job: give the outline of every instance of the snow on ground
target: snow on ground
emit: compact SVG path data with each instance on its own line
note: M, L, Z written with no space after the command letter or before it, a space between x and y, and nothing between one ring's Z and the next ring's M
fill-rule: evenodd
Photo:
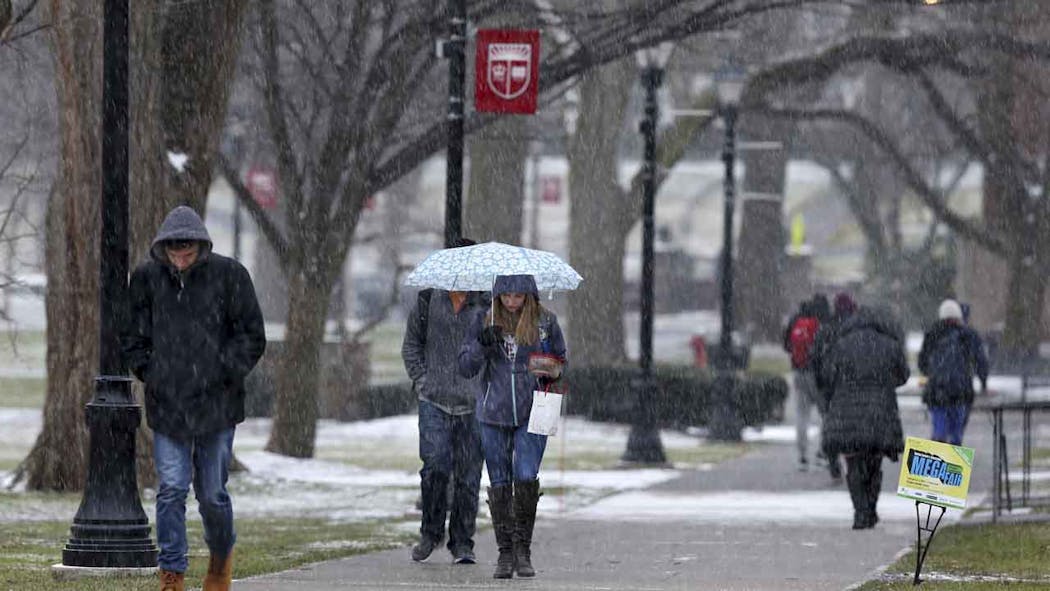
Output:
M294 459L263 451L270 429L269 419L250 419L240 426L235 441L236 456L250 471L232 475L230 485L237 514L243 517L295 517L350 521L409 517L415 521L414 504L418 493L417 416L406 415L343 424L322 419L318 425L316 459ZM786 491L778 493L735 491L683 495L646 491L646 487L677 477L674 469L581 470L579 460L593 454L618 455L626 446L629 426L589 422L573 417L566 418L557 436L550 439L540 478L550 493L541 498L540 511L546 515L589 519L730 522L755 519L757 514L770 521L789 522L829 519L839 520L850 511L849 497L841 491ZM80 500L71 496L16 492L0 496L0 521L72 519ZM0 408L0 458L10 466L25 455L41 427L41 410ZM742 436L747 443L794 444L794 425L788 424L745 429ZM702 429L688 432L663 431L660 436L667 451L694 449L705 444ZM880 502L880 517L892 521L914 519L914 504L889 495ZM1021 389L1019 378L994 376L989 388L1003 398L1015 398ZM901 390L901 408L921 408L918 380L911 380ZM148 515L153 515L153 491L145 491L143 503ZM0 472L0 491L10 480L11 472ZM1034 481L1050 480L1050 473L1033 473ZM190 518L197 519L193 500L188 507Z
M231 475L230 488L238 516L294 516L346 521L401 517L413 513L419 485L418 432L416 415L405 415L366 421L342 423L320 420L316 440L319 459L296 459L262 451L271 428L269 419L249 419L239 427L235 441L235 455L250 471ZM618 453L625 448L629 427L566 418L558 436L550 438L540 478L546 488L558 491L544 496L539 510L549 514L579 508L617 491L643 488L676 477L675 469L602 470L565 469L563 465L575 455L614 450ZM0 521L71 519L77 510L77 501L68 496L27 493L17 488L15 498L0 499ZM0 453L9 453L12 459L23 458L41 426L41 412L36 409L0 409ZM696 437L672 431L662 432L662 440L666 449L694 448L704 443ZM147 514L153 515L153 491L146 490L143 501ZM12 476L10 472L0 472L0 490L6 487ZM196 519L196 508L190 495L189 516ZM487 475L483 474L482 486L488 486Z
M610 496L565 515L574 519L661 522L681 522L754 523L758 521L782 523L841 522L844 516L852 515L853 509L849 495L842 489L824 491L791 491L775 492L731 491L701 494L671 494L649 491L633 491ZM879 496L878 513L883 521L915 521L915 502L911 500L886 493ZM955 521L962 515L962 511L947 511L945 521Z

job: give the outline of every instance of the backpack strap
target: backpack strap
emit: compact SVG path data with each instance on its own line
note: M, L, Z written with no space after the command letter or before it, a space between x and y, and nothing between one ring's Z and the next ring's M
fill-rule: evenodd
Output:
M417 309L420 331L421 345L425 345L428 331L429 307L433 289L428 288L418 292L417 303Z

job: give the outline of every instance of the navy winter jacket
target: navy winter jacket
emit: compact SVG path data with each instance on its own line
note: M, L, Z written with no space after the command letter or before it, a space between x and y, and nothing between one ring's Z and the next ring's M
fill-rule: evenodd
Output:
M540 339L536 344L525 346L519 344L511 357L506 345L486 349L478 340L484 327L485 311L477 315L459 352L459 370L464 377L472 377L480 371L482 376L482 389L476 407L476 415L481 422L504 426L516 426L528 423L531 410L533 391L538 388L537 380L527 369L529 353L544 352L566 358L566 347L563 335L555 315L544 309L540 317Z
M918 366L921 372L928 377L922 400L929 406L940 407L968 404L974 399L973 380L975 374L984 384L988 376L988 361L979 335L972 329L953 320L940 320L925 333L918 360Z

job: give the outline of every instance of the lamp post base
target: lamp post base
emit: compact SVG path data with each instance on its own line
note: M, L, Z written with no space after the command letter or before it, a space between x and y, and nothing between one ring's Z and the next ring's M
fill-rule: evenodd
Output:
M736 381L735 371L720 369L715 372L712 387L712 406L709 421L708 438L715 441L732 442L738 442L742 440L741 432L744 426L740 413L739 404L735 397Z
M108 568L127 568L156 567L158 552L150 537L150 526L139 497L135 460L135 433L141 420L141 408L136 404L123 402L130 399L130 378L119 376L101 376L96 379L96 397L85 409L90 438L88 476L83 498L71 528L71 536L62 553L62 564L66 566Z
M627 464L668 465L659 434L655 426L644 427L640 426L632 426L629 435L626 450L621 458L621 462Z
M668 465L652 407L655 398L656 388L655 382L651 376L644 376L633 382L633 389L637 394L635 413L629 434L625 452L621 458L621 462L631 464Z

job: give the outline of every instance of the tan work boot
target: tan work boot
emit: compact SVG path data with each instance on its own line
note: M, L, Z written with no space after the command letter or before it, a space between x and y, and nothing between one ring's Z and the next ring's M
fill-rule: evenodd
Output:
M204 578L202 591L229 591L232 579L232 572L233 554L232 551L229 555L223 558L215 555L211 555L209 562L208 570Z
M178 573L161 569L159 569L158 572L160 583L160 591L184 591L184 573Z

